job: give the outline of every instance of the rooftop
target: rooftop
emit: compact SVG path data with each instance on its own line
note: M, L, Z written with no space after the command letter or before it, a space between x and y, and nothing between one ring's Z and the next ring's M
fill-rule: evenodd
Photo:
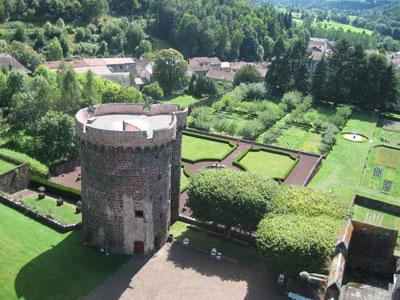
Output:
M106 130L113 131L146 131L148 137L151 137L154 130L166 129L170 127L173 121L173 115L158 115L150 116L144 115L122 114L108 114L110 115L105 115L93 117L89 118L87 125L89 127Z

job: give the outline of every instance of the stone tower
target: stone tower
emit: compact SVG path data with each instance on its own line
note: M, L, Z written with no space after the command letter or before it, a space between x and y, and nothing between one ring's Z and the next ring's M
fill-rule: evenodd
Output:
M181 133L186 124L187 110L181 111L176 105L153 105L147 110L140 104L105 104L95 107L93 111L87 108L79 111L76 116L77 134L79 138L81 163L83 229L86 240L91 246L104 247L114 253L132 254L152 251L162 246L167 238L171 215L175 217L179 212L180 167L181 149Z

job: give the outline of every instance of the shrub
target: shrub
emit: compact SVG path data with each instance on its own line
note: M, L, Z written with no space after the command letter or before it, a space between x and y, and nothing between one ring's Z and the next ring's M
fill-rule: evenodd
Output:
M262 83L250 83L252 84L242 85L240 86L242 89L244 97L244 100L248 101L261 100L265 98L266 96L266 89L264 84Z
M284 94L281 101L281 107L285 110L290 111L297 107L302 101L303 98L301 92L297 91L291 91Z
M228 133L230 135L236 135L238 130L238 126L236 122L234 120L230 120L228 124L226 129L226 133Z
M342 220L337 219L326 216L311 217L292 215L281 215L277 216L264 218L260 223L256 232L257 240L257 246L263 262L268 268L277 273L283 273L296 278L301 271L305 271L319 273L324 267L327 257L333 255L338 233L342 225Z
M204 169L195 174L191 179L188 191L189 200L188 205L192 211L195 218L201 221L212 222L216 224L224 225L228 230L233 227L249 232L254 231L260 221L266 213L272 210L273 200L277 191L278 185L273 181L265 178L259 175L245 172L238 172L228 169Z
M49 171L48 167L36 160L32 158L25 154L14 151L9 149L1 148L0 151L0 155L1 155L10 159L11 160L21 163L25 163L29 165L30 169L35 173L39 175L46 176L48 175Z
M339 131L337 127L335 125L329 124L326 128L326 129L322 137L322 143L320 148L320 152L323 154L324 154L328 153L336 142L336 136Z
M264 136L264 143L269 144L275 143L279 138L281 135L283 131L283 129L277 126L278 127L273 127L266 132Z
M150 84L143 87L142 92L142 94L149 96L153 99L156 100L160 100L164 97L164 93L162 89L158 83L156 82L151 84Z
M334 195L321 190L300 186L285 186L280 189L275 201L275 214L293 214L314 217L324 215L339 219L344 219L351 216L351 211L340 202L338 198Z
M262 125L256 120L251 120L253 121L246 121L238 130L238 134L247 140L254 140L258 137L257 136L261 134L262 129Z
M209 107L203 106L199 107L197 107L192 110L191 114L191 118L189 122L189 126L192 127L203 130L207 130L208 131L210 129L214 122L215 117L213 115L213 109Z
M234 84L235 86L239 85L243 83L255 83L260 82L262 78L260 74L255 67L256 66L250 65L245 65L245 66L240 69L240 70L236 72L234 79Z
M271 106L264 111L259 114L258 120L262 125L265 129L267 129L273 125L282 117L284 113L282 109L278 106Z
M230 125L230 121L226 119L218 119L216 120L215 121L213 127L216 131L220 133L225 132L227 132L228 128Z

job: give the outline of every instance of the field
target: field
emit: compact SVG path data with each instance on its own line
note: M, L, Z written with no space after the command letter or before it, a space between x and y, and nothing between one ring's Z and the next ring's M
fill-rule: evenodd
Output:
M307 130L296 126L292 126L285 130L282 135L275 144L275 145L286 148L313 153L320 154L319 149L321 145L321 135L310 130Z
M163 102L163 103L168 104L174 104L179 105L182 107L187 107L194 103L195 103L199 100L189 95L184 95L186 96L179 96L170 100L164 101Z
M90 248L83 246L83 240L80 231L66 234L61 234L5 206L0 205L0 263L1 267L0 278L0 299L30 299L34 300L73 299L81 299L86 295L96 286L127 261L129 257L121 256L111 256L107 257Z
M35 194L22 199L22 202L28 207L32 208L36 211L44 215L49 215L53 218L58 221L62 224L76 224L82 222L82 214L75 214L75 206L65 203L61 206L57 206L55 199L46 195L46 199L39 200L37 194Z
M372 149L367 161L364 172L363 181L364 186L395 197L400 197L400 150L391 149L386 147L379 146Z
M0 159L0 174L6 173L7 172L15 168L16 166L16 165Z
M349 31L356 33L365 33L368 35L372 35L373 33L373 31L368 29L361 28L346 24L339 23L331 20L327 21L326 20L324 21L316 23L323 28L334 29L339 30L337 29L341 29L346 32Z
M187 160L193 162L204 160L221 160L225 158L230 152L234 147L227 143L206 139L208 138L201 138L183 134L183 138L182 155L183 160Z
M283 179L287 177L288 173L293 167L296 161L289 156L271 152L265 151L259 150L261 151L250 151L241 159L239 163L244 166L247 171L260 174L267 177Z

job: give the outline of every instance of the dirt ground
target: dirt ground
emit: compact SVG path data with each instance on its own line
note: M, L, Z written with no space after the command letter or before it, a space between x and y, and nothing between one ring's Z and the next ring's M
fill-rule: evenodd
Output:
M143 261L139 258L134 258L95 289L85 298L89 300L134 299L146 300L151 299L171 299L175 300L186 299L194 300L201 299L211 300L215 299L222 300L249 299L278 300L287 298L277 289L274 276L261 269L257 269L246 267L240 264L226 261L216 261L210 258L207 254L183 247L175 243L171 245L166 245L148 261Z

